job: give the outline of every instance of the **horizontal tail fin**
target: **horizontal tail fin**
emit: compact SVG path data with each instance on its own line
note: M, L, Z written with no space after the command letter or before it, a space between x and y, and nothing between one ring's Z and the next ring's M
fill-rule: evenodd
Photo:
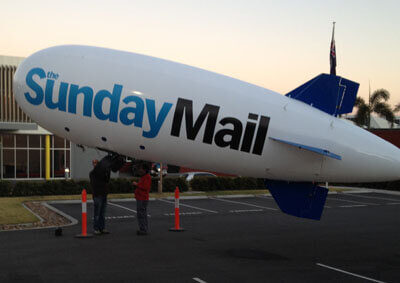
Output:
M328 150L321 148L311 146L298 143L281 139L270 137L270 139L275 141L279 142L305 150L319 154L325 156L339 160L342 160L341 156L331 152Z
M335 116L347 113L351 113L353 110L359 86L359 84L341 77L327 74L321 74L290 92L285 96L301 101L329 114Z

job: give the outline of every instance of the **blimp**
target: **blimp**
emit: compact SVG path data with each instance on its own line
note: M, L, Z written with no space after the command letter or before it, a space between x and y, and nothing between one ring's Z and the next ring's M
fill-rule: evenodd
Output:
M266 186L283 212L297 217L320 220L329 190L317 184L323 182L372 182L396 180L400 179L400 149L350 122L337 118L342 114L352 112L359 84L348 79L328 74L320 74L285 95L237 79L183 64L140 54L89 46L66 45L48 48L35 53L27 58L19 65L13 80L14 94L18 104L35 122L50 131L75 143L142 160L155 161L193 168L264 179Z

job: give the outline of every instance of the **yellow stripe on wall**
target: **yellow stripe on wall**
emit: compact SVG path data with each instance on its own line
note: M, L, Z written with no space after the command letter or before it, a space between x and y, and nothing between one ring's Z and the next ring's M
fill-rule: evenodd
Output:
M45 179L48 180L50 179L50 136L48 135L46 135L45 140Z

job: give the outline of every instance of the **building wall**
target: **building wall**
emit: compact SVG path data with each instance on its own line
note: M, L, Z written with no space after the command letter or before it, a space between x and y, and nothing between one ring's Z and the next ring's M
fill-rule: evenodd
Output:
M391 143L400 148L400 129L372 129L371 132L385 140Z
M13 77L15 73L17 67L8 65L0 65L0 122L12 122L27 123L32 122L30 118L25 114L15 101L13 93Z

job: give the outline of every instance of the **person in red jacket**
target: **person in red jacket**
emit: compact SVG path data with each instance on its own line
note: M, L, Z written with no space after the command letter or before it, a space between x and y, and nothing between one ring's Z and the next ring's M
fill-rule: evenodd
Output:
M135 192L135 196L137 204L137 213L139 229L137 232L137 235L148 235L148 229L147 208L149 200L149 194L151 186L151 177L149 173L149 168L147 164L142 164L141 168L139 169L139 173L141 177L138 183L134 181L132 184L136 187Z

